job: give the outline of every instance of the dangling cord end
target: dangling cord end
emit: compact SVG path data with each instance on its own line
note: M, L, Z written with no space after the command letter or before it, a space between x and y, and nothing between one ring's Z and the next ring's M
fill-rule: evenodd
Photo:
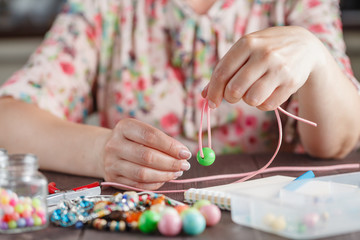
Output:
M207 105L207 101L205 99L203 102L203 105L201 113L201 117L199 129L198 134L198 142L200 154L201 158L204 158L204 155L202 147L202 125L204 113L205 109Z

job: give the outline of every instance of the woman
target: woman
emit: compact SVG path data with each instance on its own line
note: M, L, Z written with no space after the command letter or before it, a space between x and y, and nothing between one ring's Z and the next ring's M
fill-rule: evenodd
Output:
M302 0L252 0L186 0L119 0L97 1L70 1L58 18L42 44L32 56L26 66L7 81L0 91L0 131L2 135L0 146L7 148L9 152L32 152L39 156L41 168L51 170L97 177L145 189L157 189L165 182L178 177L191 166L187 161L197 149L197 134L203 97L207 100L211 109L213 149L218 153L274 151L277 135L274 114L270 111L281 105L291 112L318 123L318 128L287 120L285 130L289 150L306 152L319 158L342 158L353 149L359 137L360 106L357 81L353 76L342 38L338 1ZM82 124L87 116L94 111L99 112L101 127Z

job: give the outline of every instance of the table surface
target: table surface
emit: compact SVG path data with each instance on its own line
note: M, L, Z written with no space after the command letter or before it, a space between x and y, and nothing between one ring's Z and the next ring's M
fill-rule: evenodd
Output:
M124 239L167 239L158 233L146 235L139 232L110 232L87 229L61 228L50 224L47 228L39 231L12 235L1 235L0 238L4 240L11 239L70 239L84 239L88 240L95 239L105 239L109 240L121 238ZM208 167L199 166L194 158L189 161L192 163L192 168L183 175L180 179L192 178L195 177L246 172L256 170L265 165L270 158L272 154L265 154L245 155L229 155L219 156L213 165ZM248 239L265 240L285 239L278 236L235 224L231 219L231 215L229 211L222 211L222 218L219 224L206 230L198 236L190 237L182 234L172 239ZM359 163L360 156L360 152L353 152L346 159L338 160L325 160L312 158L306 155L300 155L288 153L280 153L270 167L279 166L318 166L351 163ZM69 189L88 184L95 181L103 181L100 179L69 175L60 173L44 171L44 174L47 178L49 182L56 182L58 188L63 189ZM208 181L194 183L182 184L167 183L159 190L198 188L208 187L232 182L237 179L222 179L218 180ZM261 174L253 178L265 177L275 175L298 176L304 172L276 172L272 173ZM360 239L360 232L353 233L327 238L331 240L350 239ZM320 172L315 172L315 176L321 176L341 173L358 171L358 169L342 170ZM109 187L102 187L102 194L112 194L120 190ZM180 201L184 200L183 193L166 194L172 198Z

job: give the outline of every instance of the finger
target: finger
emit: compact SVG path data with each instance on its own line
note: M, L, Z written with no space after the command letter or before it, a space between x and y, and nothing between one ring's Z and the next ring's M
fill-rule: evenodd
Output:
M125 122L122 126L121 130L124 137L130 140L158 150L175 158L182 159L191 159L191 152L182 144L177 141L173 138L167 135L161 131L147 124L141 122L134 119L132 119Z
M261 110L267 111L274 110L278 107L283 103L289 99L289 98L292 94L292 92L289 92L289 90L287 86L283 85L275 89L268 99L267 99L260 105L257 108Z
M207 93L209 85L209 82L202 91L201 95L202 95L203 98L206 98L207 97Z
M137 188L147 190L156 190L160 188L161 186L165 184L165 182L153 183L142 183L134 181L120 175L119 176L115 176L111 178L110 178L106 181L113 182L114 182ZM127 188L123 187L125 188L121 188L119 189L127 190ZM116 187L115 185L114 187Z
M266 74L256 81L248 90L245 94L244 93L243 99L248 105L256 107L264 103L272 94L279 85L278 79L273 78L270 74L266 73Z
M225 100L231 103L235 103L239 101L253 84L266 73L267 67L267 63L261 60L260 54L253 54L250 58L245 64L244 66L240 68L238 72L233 76L227 85L225 91L224 96Z
M155 149L127 140L122 143L117 152L118 157L137 164L159 170L176 172L181 171L185 171L190 169L190 163L185 160L179 160L161 152Z
M156 170L154 169L139 165L132 162L121 159L120 161L120 159L115 163L113 164L114 168L115 168L118 175L121 175L131 180L138 182L147 183L151 183L166 182L177 178L181 176L182 176L183 172L182 171L176 172L172 172Z
M251 49L247 47L246 40L241 39L231 47L231 48L219 62L215 68L210 81L207 93L207 97L209 101L209 107L216 108L221 102L223 98L226 85L229 81L235 74L245 63L249 59Z

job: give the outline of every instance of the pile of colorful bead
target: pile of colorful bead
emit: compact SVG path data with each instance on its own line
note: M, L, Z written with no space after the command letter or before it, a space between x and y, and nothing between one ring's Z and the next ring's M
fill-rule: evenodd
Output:
M175 236L183 232L189 235L197 235L203 232L207 226L214 226L220 221L221 215L220 209L206 200L200 201L191 206L175 202L163 195L151 193L147 193L126 192L123 194L119 193L112 196L100 196L96 198L89 198L83 197L75 201L69 201L60 203L59 207L55 210L51 216L51 220L55 225L66 227L73 226L80 228L87 226L99 230L105 230L117 232L139 230L145 234L153 233L157 231L166 236Z
M47 222L46 207L39 198L35 197L32 198L28 197L19 196L13 191L2 188L0 188L0 233L16 233L20 232L40 229L46 226Z

